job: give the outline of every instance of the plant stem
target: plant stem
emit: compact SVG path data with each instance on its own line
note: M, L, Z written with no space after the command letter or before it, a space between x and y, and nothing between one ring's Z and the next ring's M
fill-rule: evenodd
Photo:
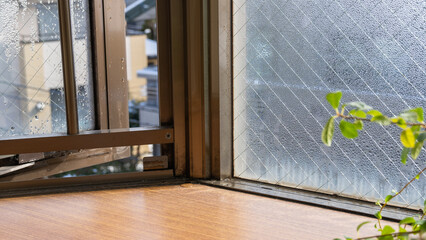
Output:
M337 116L342 118L347 119L358 120L371 122L371 119L365 118L356 117L348 115L340 114L342 113L337 113ZM426 124L424 123L406 123L407 126L418 126L424 129L426 129ZM391 122L391 124L396 125L397 125L397 123Z
M389 201L401 194L409 185L417 179L417 176L419 176L424 172L426 171L426 168L425 168L422 170L412 179L399 191L388 200L388 202L385 202L381 207L380 212L379 210L380 216L382 212L387 205ZM382 229L381 222L379 218L378 217L378 222L380 229Z
M420 231L410 231L412 232L407 232L401 233L401 232L389 234L383 235L378 235L366 237L358 238L354 239L356 240L363 240L376 238L383 237L391 236L394 237L405 235L414 234L420 233Z

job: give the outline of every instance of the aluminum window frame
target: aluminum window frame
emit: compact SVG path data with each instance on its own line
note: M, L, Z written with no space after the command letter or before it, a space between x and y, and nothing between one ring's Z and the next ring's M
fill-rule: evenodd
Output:
M211 175L213 180L201 180L201 183L212 186L248 193L312 205L368 216L372 216L377 210L373 203L350 198L331 195L307 190L297 189L239 178L234 176L233 161L234 161L233 136L234 121L233 110L234 105L233 98L233 36L234 32L233 25L233 0L211 0L209 3L209 75L209 92L210 96L209 101L209 117L212 124L210 130L211 144L210 148L211 160ZM384 218L388 220L399 221L408 215L413 215L421 213L415 209L402 208L395 206L389 206L383 213Z
M157 15L162 17L158 19L159 42L158 46L159 70L159 103L161 126L150 128L129 128L128 118L127 81L121 81L128 79L124 60L126 56L125 46L125 38L126 24L124 14L125 2L112 0L97 0L89 1L90 15L93 70L94 78L96 130L92 131L78 132L78 126L74 69L70 12L70 0L58 0L61 35L61 47L63 59L63 69L67 109L67 134L49 134L41 136L28 136L4 139L0 140L0 155L5 155L6 152L14 154L68 150L80 150L73 162L66 160L56 164L82 166L86 163L89 166L125 157L129 153L117 147L136 145L155 144L164 144L163 154L168 155L170 160L169 168L173 168L174 142L172 91L172 82L170 66L171 23L170 18L170 1L157 1ZM86 160L85 152L101 152L109 147L112 152L107 160L104 155L91 162ZM33 186L33 180L19 184L7 182L0 184L0 189L6 189L10 186ZM159 171L161 176L167 171L167 177L173 176L173 171L163 170ZM119 180L125 179L127 175L134 179L134 174L120 174ZM42 180L43 184L50 183L54 185L58 182L50 179ZM106 177L98 176L104 179L117 179L117 177ZM185 172L184 168L176 175L181 176ZM71 182L76 181L65 179L59 182ZM148 173L138 173L142 177ZM97 154L93 153L89 158ZM79 153L82 157L78 157Z

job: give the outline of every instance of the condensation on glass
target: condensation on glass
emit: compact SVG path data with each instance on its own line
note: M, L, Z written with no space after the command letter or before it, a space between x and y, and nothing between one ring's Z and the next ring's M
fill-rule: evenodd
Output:
M66 133L66 123L60 40L58 10L57 0L0 0L0 7L0 124L0 138L15 136L48 134L53 133ZM90 66L90 53L89 18L87 11L87 0L75 0L71 2L75 59L78 94L80 130L94 129L93 98L92 80Z
M417 162L411 161L405 167L399 162L401 148L397 128L369 125L356 141L345 139L338 134L331 148L324 146L320 138L322 128L333 111L324 98L327 93L339 90L343 92L345 102L362 100L391 116L411 107L426 107L426 89L425 10L423 1L384 1L322 0L233 0L234 102L234 168L236 177L374 201L400 189L426 165L424 151ZM424 181L416 181L395 201L399 204L407 207L417 207L423 204L426 185Z
M71 3L71 14L73 37L73 42L74 60L77 95L79 125L80 131L95 129L94 94L92 72L91 49L91 45L89 5L89 0L73 0Z

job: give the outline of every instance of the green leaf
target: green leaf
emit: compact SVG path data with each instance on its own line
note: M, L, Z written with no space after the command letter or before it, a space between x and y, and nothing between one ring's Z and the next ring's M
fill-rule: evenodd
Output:
M418 143L419 142L422 142L426 140L426 132L423 132L419 134L417 138Z
M408 233L406 234L403 233L407 231L406 230L402 228L404 231L400 231L401 234L402 232L402 234L398 236L398 240L409 240L409 234Z
M358 133L357 129L353 123L348 122L344 120L342 120L339 125L341 132L343 136L349 139L352 139L358 137Z
M393 195L387 195L385 199L385 203L389 202L393 197Z
M377 110L369 110L371 111L367 112L367 114L372 116L373 117L384 115L382 113Z
M416 142L415 146L414 147L411 151L411 156L413 159L417 159L419 155L421 152L424 142L423 141L421 142Z
M404 147L408 148L412 148L415 147L415 138L413 133L411 129L412 128L408 128L404 130L403 130L400 137L402 143Z
M357 226L357 231L358 233L360 229L365 225L369 223L371 223L371 221L367 221L363 222Z
M363 130L363 125L364 127L363 121L359 120L355 120L354 123L355 128L358 130Z
M426 200L425 198L424 204L423 213L426 213Z
M362 102L350 102L345 105L353 107L359 110L366 111L368 111L372 109L372 107L371 107L366 104Z
M418 225L414 225L412 229L414 231L419 231L420 230L420 226Z
M416 125L414 126L411 127L411 128L413 132L413 133L417 133L420 132L421 128L420 126Z
M322 132L322 140L325 145L330 146L331 146L334 133L334 121L335 117L331 117L328 121L324 128Z
M426 214L426 199L424 203L423 213Z
M411 112L412 112L416 113L417 117L417 121L419 122L423 122L424 120L424 113L423 108L419 107L420 108L417 108L409 110Z
M379 211L374 214L374 215L377 219L381 220L382 219L381 212Z
M391 234L395 232L395 228L394 230L391 226L387 225L383 228L381 235L386 235Z
M391 226L387 225L382 229L382 231L381 235L384 237L379 237L379 240L392 240L395 239L391 236L383 236L384 235L388 235L394 233L395 231Z
M426 232L426 222L423 222L421 225L420 230L423 234L424 233Z
M404 219L399 222L399 225L403 225L406 224L410 225L415 224L416 220L412 217L408 217Z
M396 117L398 118L392 118L391 121L396 124L401 128L403 129L407 128L407 127L406 123L404 119L400 117Z
M426 220L417 220L415 224L419 226L419 230L422 232L426 232Z
M408 155L410 151L410 149L405 147L404 147L401 154L401 162L405 165L407 162Z
M410 122L416 122L418 118L418 116L416 112L411 112L413 111L409 110L407 111L406 111L400 114L400 117L404 119L405 121Z
M361 118L366 118L367 116L367 115L364 111L356 109L354 109L350 111L350 114L353 116Z
M334 109L338 109L340 102L340 101L342 97L342 92L339 91L337 92L327 94L326 98L329 103Z
M384 126L387 126L391 124L391 120L387 117L382 115L376 115L378 116L374 116L371 120L373 122L379 123L380 124Z

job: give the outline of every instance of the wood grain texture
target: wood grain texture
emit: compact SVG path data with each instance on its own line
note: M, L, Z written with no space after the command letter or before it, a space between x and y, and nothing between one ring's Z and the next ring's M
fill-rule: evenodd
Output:
M345 235L354 236L356 225L361 222L372 219L351 214L258 196L231 191L202 185L184 184L185 185L139 188L50 195L5 199L0 199L0 239L331 239ZM362 232L371 235L371 230ZM365 226L365 230L371 229Z

